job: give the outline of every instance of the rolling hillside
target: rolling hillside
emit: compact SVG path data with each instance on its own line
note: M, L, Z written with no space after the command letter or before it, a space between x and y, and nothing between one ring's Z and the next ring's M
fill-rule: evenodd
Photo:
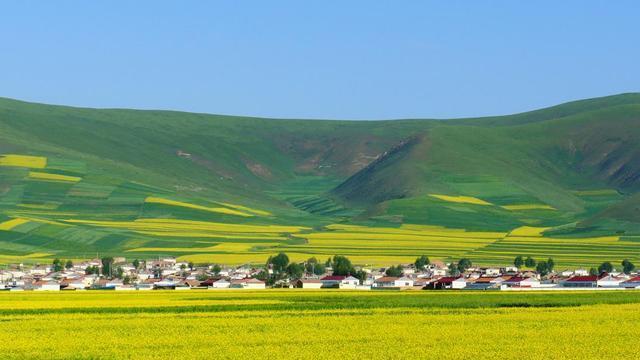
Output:
M0 262L44 262L56 257L81 259L105 254L144 258L171 255L199 262L243 263L261 262L276 251L286 251L296 260L344 253L362 264L385 264L410 261L422 253L441 260L465 256L486 264L509 262L515 255L552 256L563 266L586 266L606 260L617 261L626 258L640 259L640 94L627 94L580 101L517 115L473 119L370 121L339 121L263 119L161 111L87 109L45 105L0 98Z

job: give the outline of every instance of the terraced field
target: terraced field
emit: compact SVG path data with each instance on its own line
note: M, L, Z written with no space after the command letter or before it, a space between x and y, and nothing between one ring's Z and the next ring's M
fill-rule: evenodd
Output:
M49 262L55 255L79 259L93 256L92 249L134 258L146 258L158 256L174 256L187 261L231 264L262 263L270 256L282 251L287 252L292 260L304 260L310 257L324 258L336 255L347 255L357 264L373 266L412 262L417 256L426 255L432 259L451 260L467 257L479 264L494 265L508 264L518 255L544 259L552 256L559 266L574 267L594 266L604 261L619 262L623 259L640 260L640 241L628 236L570 237L544 236L552 227L521 226L508 231L472 231L435 225L405 224L398 226L373 226L341 224L327 224L320 227L303 226L292 223L274 224L281 220L271 212L243 205L221 202L205 204L170 199L153 195L164 191L143 184L131 183L97 185L81 177L68 181L69 175L38 176L38 180L47 183L47 187L33 187L32 170L26 176L25 192L40 189L38 201L21 203L4 213L6 218L0 224L0 245L4 249L0 257L0 262ZM473 197L447 197L438 194L437 200L486 208L494 205ZM45 159L35 160L24 157L12 157L12 167L39 166L45 164L43 170L48 170ZM96 198L103 197L109 205L92 206ZM67 190L65 195L54 198L52 192ZM587 193L582 196L603 196L599 193ZM509 211L528 210L520 206Z
M0 342L0 351L5 359L24 359L123 358L150 359L179 357L184 359L221 358L271 359L275 353L294 358L334 359L337 354L346 359L432 358L439 359L479 358L486 359L572 359L635 358L640 349L640 343L634 340L640 315L640 292L510 293L489 292L437 293L422 291L395 292L305 291L288 290L238 291L166 292L162 291L123 293L93 291L62 293L0 293L0 337L12 340ZM460 341L461 333L473 334L473 341ZM425 333L438 340L425 342Z
M617 263L626 258L640 263L640 235L638 157L640 94L627 94L570 103L529 113L480 119L373 121L317 121L264 119L155 111L79 109L0 99L0 262L50 262L53 258L82 259L112 255L138 259L169 255L196 262L263 263L267 257L283 250L296 260L344 254L360 265L385 265L411 262L420 255L445 260L467 257L479 264L505 265L516 256L553 257L559 266L588 267L607 261Z

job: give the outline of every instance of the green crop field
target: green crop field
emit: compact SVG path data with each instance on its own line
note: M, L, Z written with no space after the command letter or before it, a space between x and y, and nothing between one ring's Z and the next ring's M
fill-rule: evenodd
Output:
M268 256L285 250L294 260L345 254L361 265L384 265L411 261L421 255L444 260L467 257L480 264L505 264L518 255L542 258L553 256L559 266L573 267L592 266L605 261L640 260L640 196L636 195L640 182L640 94L621 95L580 101L522 114L477 119L364 121L280 120L157 111L82 109L0 99L0 262L49 262L55 257L81 259L112 255L140 258L171 256L196 262L263 263ZM512 231L525 227L545 228L535 236L519 236Z
M471 358L494 359L573 359L634 358L640 350L640 343L634 340L640 315L640 291L542 293L375 291L370 292L282 290L246 291L204 291L166 292L161 291L122 293L94 291L61 293L0 293L0 335L5 341L0 342L0 351L5 359L28 359L131 358L141 359L174 358L194 359L209 358L237 358L270 359L276 354L293 358L331 359L337 355L349 359L429 358L448 359Z

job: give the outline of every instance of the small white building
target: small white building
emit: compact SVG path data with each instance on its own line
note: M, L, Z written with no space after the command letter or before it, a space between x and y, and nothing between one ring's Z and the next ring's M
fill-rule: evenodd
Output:
M414 280L410 278L406 277L389 277L388 276L379 278L374 281L374 287L383 288L408 288L414 286Z
M440 278L430 284L430 287L436 289L464 289L467 285L467 280L461 276L456 277L446 277Z
M507 266L504 268L504 272L507 273L517 273L519 271L518 267L514 266Z
M605 276L601 277L597 280L597 287L619 287L621 283L627 280L623 277L618 277L610 274Z
M540 287L540 281L533 277L524 278L524 277L515 276L511 278L502 282L502 284L508 287L514 287L527 288Z
M354 289L358 288L360 281L356 278L352 276L346 276L341 282L340 280L339 288L342 289Z
M246 278L244 279L236 280L232 280L230 286L230 288L241 289L264 289L266 288L266 284L262 281L254 278Z
M210 287L210 288L217 289L228 288L231 286L231 282L223 278L213 281Z
M34 290L39 291L60 291L60 285L58 282L54 281L38 281L33 284L33 286Z
M488 276L498 276L502 273L501 272L499 268L483 268L482 271L483 275Z
M51 268L47 266L45 267L35 267L29 270L29 274L34 275L39 275L43 276L51 272Z
M297 288L312 289L319 289L321 288L323 284L321 280L317 279L299 279L292 282L292 285Z
M145 291L149 290L153 290L154 286L153 284L147 283L139 283L135 285L136 290Z
M631 278L619 284L620 287L629 288L640 288L640 276L636 276L636 277Z
M583 268L574 270L573 275L576 276L589 276L589 271L586 269L581 269Z

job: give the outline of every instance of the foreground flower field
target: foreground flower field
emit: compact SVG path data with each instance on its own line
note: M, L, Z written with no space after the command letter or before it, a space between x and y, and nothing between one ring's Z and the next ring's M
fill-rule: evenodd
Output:
M177 359L210 358L350 358L525 359L571 359L632 358L640 351L640 343L634 340L640 315L640 292L518 293L467 293L306 291L273 291L252 292L214 291L117 293L113 292L41 293L0 293L0 351L5 359L51 358L173 358Z

